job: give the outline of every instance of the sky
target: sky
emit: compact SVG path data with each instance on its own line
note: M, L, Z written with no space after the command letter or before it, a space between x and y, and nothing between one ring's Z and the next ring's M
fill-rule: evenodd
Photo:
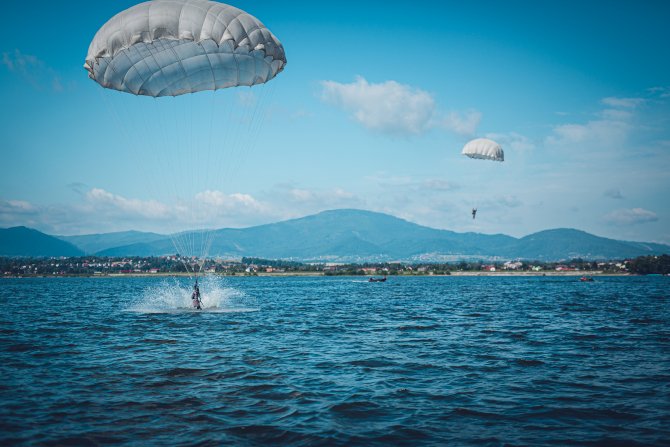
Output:
M24 225L52 234L67 235L133 230L163 233L199 228L246 227L299 217L330 209L353 208L383 212L427 226L461 232L502 233L519 237L550 228L575 228L615 239L670 243L670 59L668 55L670 2L655 1L434 2L368 1L310 2L238 1L233 4L260 19L283 42L288 62L284 71L267 84L155 100L107 90L88 78L83 65L91 39L108 18L137 2L124 0L52 2L3 1L4 22L0 35L0 227ZM494 138L505 149L505 163L469 159L459 154L465 142L478 137ZM477 220L471 219L471 208L478 208Z

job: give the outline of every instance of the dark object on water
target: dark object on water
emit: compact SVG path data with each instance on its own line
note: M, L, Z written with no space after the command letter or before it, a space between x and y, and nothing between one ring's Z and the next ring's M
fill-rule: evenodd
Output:
M472 216L473 220L475 219L477 211L477 208L473 208L472 211Z
M193 289L192 298L192 304L195 309L200 310L202 309L202 303L200 295L200 292L197 280L197 278L196 277L196 282Z
M377 278L371 277L369 278L369 282L385 282L387 278L385 275L383 278Z
M592 277L588 276L582 276L580 279L581 282L592 282L595 280Z

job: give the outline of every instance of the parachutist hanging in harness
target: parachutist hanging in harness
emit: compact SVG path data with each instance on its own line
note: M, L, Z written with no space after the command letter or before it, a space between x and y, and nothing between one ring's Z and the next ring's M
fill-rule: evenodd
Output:
M176 203L204 188L209 191L215 173L228 173L229 165L236 166L244 152L253 149L265 109L261 84L274 84L273 79L283 71L287 62L284 47L275 35L255 17L233 6L210 0L138 0L125 3L139 3L114 15L97 31L90 44L85 61L85 68L90 78L102 87L123 93L128 98L108 101L123 103L124 111L112 110L129 142L137 141L132 148L139 160L161 159L164 163L147 169L146 180L139 181L144 187L153 177L153 188L162 191L165 185L170 185L174 195L168 193L168 200ZM187 262L196 258L206 259L214 238L212 229L195 232L179 231L172 227L170 237L173 246L188 273L196 273ZM248 91L251 86L259 86L253 91L254 101L225 101L228 119L220 123L214 118L224 112L215 105L226 97ZM132 99L130 95L156 98L149 117L136 124L136 117L146 115L143 111L149 101ZM196 202L182 205L193 218L201 212ZM177 150L186 139L193 142L189 151ZM234 142L229 148L213 143L221 139ZM193 291L194 307L198 308L195 302L199 295L197 284ZM206 164L189 162L193 153L196 161L207 160ZM93 105L88 113L102 115ZM246 123L242 131L236 124L237 120ZM131 166L135 161L130 157L124 165ZM209 108L204 106L208 98L212 102ZM174 110L174 123L168 118ZM196 176L195 165L202 176ZM208 140L211 144L195 144L203 142ZM128 132L127 127L138 130Z
M199 287L197 282L197 278L196 277L196 282L193 289L192 298L192 304L195 309L200 310L202 309L202 303L200 295Z
M461 152L464 155L472 159L487 160L502 162L504 161L504 152L502 148L499 144L492 140L484 138L478 138L468 142L463 148ZM472 219L475 220L478 209L473 207L472 212Z

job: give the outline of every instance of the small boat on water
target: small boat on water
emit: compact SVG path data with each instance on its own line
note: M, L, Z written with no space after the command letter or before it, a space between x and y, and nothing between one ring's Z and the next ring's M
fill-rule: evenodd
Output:
M369 282L385 282L387 278L385 276L381 278L370 277L369 279Z
M588 276L582 276L580 279L581 282L592 282L595 280L592 277Z

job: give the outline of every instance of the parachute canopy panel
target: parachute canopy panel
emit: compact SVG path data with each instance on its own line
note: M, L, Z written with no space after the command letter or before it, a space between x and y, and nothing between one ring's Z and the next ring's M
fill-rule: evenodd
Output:
M98 31L90 45L84 66L89 73L89 77L104 87L138 95L153 96L174 96L206 90L214 90L237 86L250 86L267 82L281 72L287 62L282 44L258 19L239 9L222 3L204 0L153 0L132 7L114 16Z
M484 138L480 138L469 141L463 148L462 154L474 159L482 159L504 162L504 152L502 148L499 144L492 140Z

